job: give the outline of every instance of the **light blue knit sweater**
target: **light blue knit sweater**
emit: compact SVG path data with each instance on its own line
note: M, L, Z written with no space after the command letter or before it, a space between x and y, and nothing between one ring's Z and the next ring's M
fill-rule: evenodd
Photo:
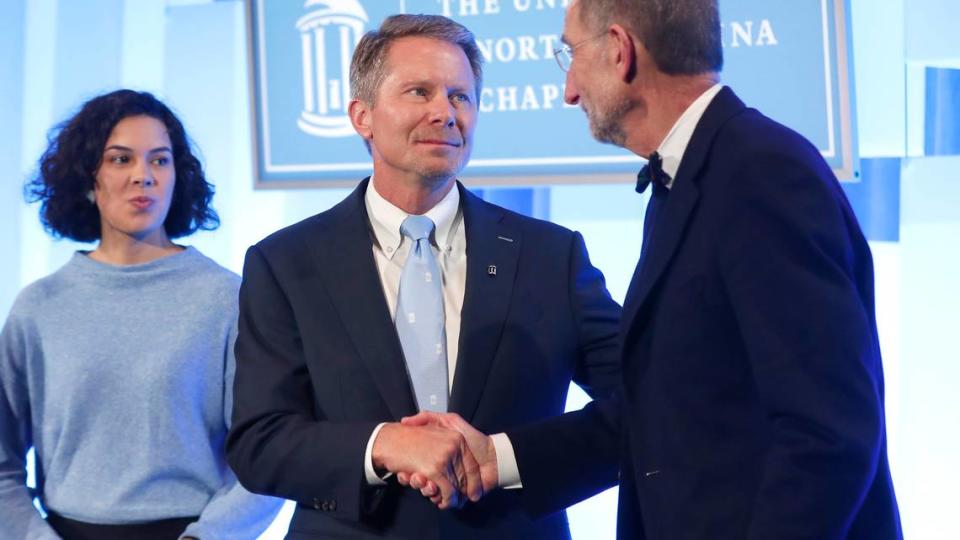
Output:
M252 495L240 486L224 460L224 442L230 419L239 278L192 248L142 265L116 266L100 263L79 252L58 271L21 291L0 334L0 538L57 538L33 506L25 482L25 455L31 446L36 448L38 492L47 508L68 518L91 523L121 524L195 515L202 516L183 533L203 540L256 538L269 524L283 501Z

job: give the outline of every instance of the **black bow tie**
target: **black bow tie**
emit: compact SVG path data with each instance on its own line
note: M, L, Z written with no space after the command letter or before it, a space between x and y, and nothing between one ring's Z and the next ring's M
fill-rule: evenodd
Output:
M669 183L672 178L662 170L662 159L658 152L654 152L650 156L647 164L639 172L637 177L636 192L643 193L651 182L658 184L665 188Z

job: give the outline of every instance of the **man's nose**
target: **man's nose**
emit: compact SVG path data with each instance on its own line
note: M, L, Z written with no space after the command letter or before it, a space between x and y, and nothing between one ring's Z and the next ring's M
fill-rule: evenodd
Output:
M455 123L456 110L449 97L438 93L430 103L430 117L431 123L443 124L446 127L452 127Z
M573 79L574 79L570 71L567 70L564 93L564 101L570 105L576 105L580 99L579 91Z

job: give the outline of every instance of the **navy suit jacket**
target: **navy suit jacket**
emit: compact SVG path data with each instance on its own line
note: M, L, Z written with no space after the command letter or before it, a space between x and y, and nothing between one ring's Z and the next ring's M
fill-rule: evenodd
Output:
M876 328L872 260L869 248L838 182L816 148L800 136L747 107L726 87L708 107L693 135L653 234L646 263L637 269L626 298L622 330L627 434L620 518L624 538L675 539L848 539L883 540L902 536L886 452L882 365Z
M559 494L527 483L522 490L498 490L461 510L441 512L417 492L392 483L385 487L369 487L364 480L364 449L376 424L417 413L400 345L375 264L364 198L366 180L349 197L335 207L271 235L248 250L240 296L240 314L232 428L227 441L227 456L241 483L252 491L296 500L289 538L562 538L570 536L564 513L549 513L616 483L619 435L613 427L599 423L575 432L579 447L590 446L603 458L578 470L573 487ZM616 340L621 310L606 291L602 274L590 264L581 235L555 225L518 215L480 200L459 185L467 243L467 273L458 357L449 408L486 433L501 432L513 426L562 414L571 379L599 398L615 392L620 380Z
M709 105L693 134L625 300L621 331L623 372L623 445L618 534L623 539L674 540L884 540L902 537L886 451L882 368L875 320L871 253L842 190L816 148L797 134L745 106L727 87ZM537 466L538 443L548 433L597 420L599 407L511 433L521 470ZM571 456L566 466L588 458Z

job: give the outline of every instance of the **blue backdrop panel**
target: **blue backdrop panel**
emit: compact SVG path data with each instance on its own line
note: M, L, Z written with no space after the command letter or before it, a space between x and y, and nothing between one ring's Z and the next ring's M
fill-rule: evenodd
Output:
M249 14L258 186L280 187L309 182L319 186L353 182L370 171L369 156L350 126L346 111L350 96L348 69L353 50L363 33L377 27L386 16L397 12L446 14L473 30L486 61L484 87L478 103L481 111L473 157L464 177L499 184L527 185L548 182L572 175L582 181L611 180L630 181L642 160L624 150L593 141L581 110L563 104L564 76L552 56L559 43L567 0L269 0L249 0ZM729 0L720 4L726 64L723 79L752 105L809 137L844 180L854 177L856 151L853 113L852 64L849 57L848 0Z
M7 255L19 253L21 246L21 229L19 220L23 181L21 159L23 128L22 106L17 106L23 103L24 37L25 0L14 0L9 2L0 3L0 64L5 81L0 86L0 125L5 126L0 132L0 215L6 216L4 227L0 229L0 245ZM8 258L0 277L0 314L7 314L20 285L20 267Z
M948 68L926 67L925 126L925 155L960 155L960 100L960 69Z
M889 158L862 158L860 164L861 168L860 181L847 183L842 186L855 213L866 238L871 241L898 242L900 238L900 201L902 160L898 156Z

